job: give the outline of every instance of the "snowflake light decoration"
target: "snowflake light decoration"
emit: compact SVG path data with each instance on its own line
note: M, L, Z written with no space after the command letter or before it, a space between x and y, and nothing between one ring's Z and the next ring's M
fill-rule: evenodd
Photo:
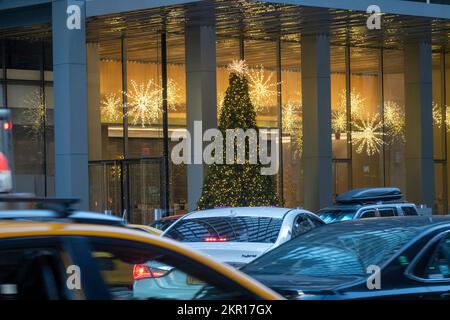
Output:
M347 114L345 110L346 109L339 109L332 112L332 118L331 122L332 126L332 129L334 133L341 133L346 132L347 128Z
M131 81L132 89L126 94L128 98L128 111L127 115L132 119L132 124L136 125L140 123L143 128L146 124L150 125L162 117L161 99L162 101L161 88L151 79L146 84L142 83L138 84L133 80Z
M350 93L351 114L354 119L360 118L361 113L364 109L365 100L362 96L356 89L352 89ZM346 110L347 106L346 99L347 101L347 92L344 88L342 91L339 96L340 98L339 102L338 109L342 110Z
M284 132L290 135L293 148L294 146L294 154L301 157L303 149L303 142L302 111L302 105L294 103L290 101L283 106L282 115L282 127Z
M113 94L106 94L101 102L101 115L104 120L109 122L113 122L119 120L121 117L121 104L122 106L121 98L116 95L117 94L111 93Z
M34 137L38 137L42 134L43 126L45 122L46 114L46 107L44 103L44 98L42 92L39 90L35 90L28 95L24 100L24 106L26 110L24 114L26 121L30 123L30 131Z
M384 133L380 132L383 126L378 114L375 115L364 120L359 120L360 123L356 122L353 125L356 130L352 134L352 143L356 148L356 152L359 154L363 153L364 149L365 149L367 155L372 156L380 152L380 149L383 144L383 134Z
M387 130L387 133L390 138L392 143L395 140L405 142L405 113L403 109L395 102L390 100L385 102L384 109L384 123Z
M253 69L248 72L249 84L249 93L256 112L261 111L265 107L266 107L271 98L277 96L277 83L272 81L274 73L270 72L267 77L263 66L258 67L260 68Z
M234 60L228 65L228 69L231 73L235 73L240 76L245 76L248 72L248 67L245 61L246 60Z
M128 98L128 110L127 114L132 120L132 124L135 125L141 124L142 127L152 124L162 118L162 87L157 84L152 78L146 84L142 83L138 84L133 80L131 81L132 89L126 94ZM175 110L178 103L179 91L175 83L172 79L168 79L167 88L167 101L168 109Z

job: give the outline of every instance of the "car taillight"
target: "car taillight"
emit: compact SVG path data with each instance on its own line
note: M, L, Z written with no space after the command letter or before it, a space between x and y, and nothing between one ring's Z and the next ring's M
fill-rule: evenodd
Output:
M133 278L134 280L138 280L148 278L159 278L165 275L168 271L169 270L164 270L156 268L148 267L147 265L143 264L135 264L133 270Z
M207 237L203 240L206 242L223 242L227 241L227 238L225 237Z
M6 130L11 130L12 128L12 122L8 121L7 121L3 123L3 129Z

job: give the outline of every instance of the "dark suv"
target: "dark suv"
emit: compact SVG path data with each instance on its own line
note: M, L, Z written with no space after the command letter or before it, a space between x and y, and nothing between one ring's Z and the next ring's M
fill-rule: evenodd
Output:
M415 204L400 201L404 196L398 188L364 188L360 189L356 189L343 193L336 198L336 205L322 209L317 213L321 219L328 223L357 219L381 217L406 216L418 216L419 212Z

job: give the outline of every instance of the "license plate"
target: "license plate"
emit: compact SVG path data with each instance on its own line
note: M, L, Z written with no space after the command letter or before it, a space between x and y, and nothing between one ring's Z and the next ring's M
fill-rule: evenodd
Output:
M205 283L200 280L198 280L198 279L191 276L188 276L187 279L187 284L192 285L201 285Z

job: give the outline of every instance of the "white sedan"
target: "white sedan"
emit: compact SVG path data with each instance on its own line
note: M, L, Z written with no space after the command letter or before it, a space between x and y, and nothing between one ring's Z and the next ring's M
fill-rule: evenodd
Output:
M272 207L237 207L233 208L222 208L197 211L187 214L169 227L162 235L184 243L191 248L196 249L220 261L236 267L240 267L250 262L259 256L293 238L314 228L326 224L316 215L306 210Z

